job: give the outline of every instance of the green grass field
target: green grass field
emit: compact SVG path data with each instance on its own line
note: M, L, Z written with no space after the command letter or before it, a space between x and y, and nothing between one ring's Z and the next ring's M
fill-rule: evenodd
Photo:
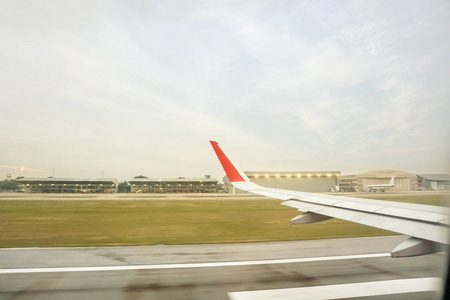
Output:
M243 201L229 200L94 200L72 201L46 200L0 200L0 247L33 247L80 246L137 245L172 244L215 243L293 240L386 235L395 234L383 230L335 219L319 223L293 226L288 222L299 213L294 209L279 204L283 201L257 197ZM390 199L394 196L375 195L374 198L400 201L421 202L437 205L443 204L442 196L430 196L413 199L408 195L398 195L396 199Z

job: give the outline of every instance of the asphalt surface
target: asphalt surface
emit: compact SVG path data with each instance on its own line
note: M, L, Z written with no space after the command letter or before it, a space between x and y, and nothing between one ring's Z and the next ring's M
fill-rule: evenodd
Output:
M440 253L416 257L396 259L389 258L387 253L407 237L401 236L355 238L307 241L195 245L116 247L68 248L40 248L0 249L0 299L229 299L236 292L322 286L419 278L443 277L446 256ZM439 293L427 291L389 295L389 299L437 299ZM360 299L387 299L386 295L366 297ZM61 267L79 267L69 271ZM280 261L280 259L296 259L296 261ZM214 265L206 264L211 262L223 265ZM111 269L101 269L92 267L105 267ZM13 273L27 270L28 273ZM143 269L131 269L137 266ZM302 299L300 294L296 299Z

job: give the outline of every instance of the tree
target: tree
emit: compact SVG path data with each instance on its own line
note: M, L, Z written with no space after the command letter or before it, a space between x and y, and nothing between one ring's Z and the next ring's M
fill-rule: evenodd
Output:
M1 182L0 183L0 191L14 191L19 189L19 185L15 182L13 181L9 181L5 180Z
M141 175L137 175L139 176L135 176L134 179L139 179L140 178L147 179L148 177Z
M124 181L118 184L118 191L119 193L123 193L130 192L131 191L131 187L129 183L125 181Z

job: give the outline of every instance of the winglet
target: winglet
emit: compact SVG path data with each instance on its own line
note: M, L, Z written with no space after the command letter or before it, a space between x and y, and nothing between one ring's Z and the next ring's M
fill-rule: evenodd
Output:
M225 171L227 176L230 181L230 182L249 181L247 177L235 167L225 154L218 145L218 143L214 141L210 141L211 144L222 166Z

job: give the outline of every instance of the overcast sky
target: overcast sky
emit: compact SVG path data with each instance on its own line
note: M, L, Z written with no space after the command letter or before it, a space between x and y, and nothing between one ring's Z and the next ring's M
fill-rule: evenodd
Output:
M386 169L400 170L416 173L449 173L450 137L450 38L450 3L446 1L172 1L39 1L7 0L0 2L0 174L3 179L8 172L18 176L17 166L25 166L24 176L31 177L51 176L54 170L55 177L102 177L115 177L122 180L141 174L150 177L202 177L208 173L221 181L224 174L208 140L217 140L227 154L244 170L337 170L347 174Z

